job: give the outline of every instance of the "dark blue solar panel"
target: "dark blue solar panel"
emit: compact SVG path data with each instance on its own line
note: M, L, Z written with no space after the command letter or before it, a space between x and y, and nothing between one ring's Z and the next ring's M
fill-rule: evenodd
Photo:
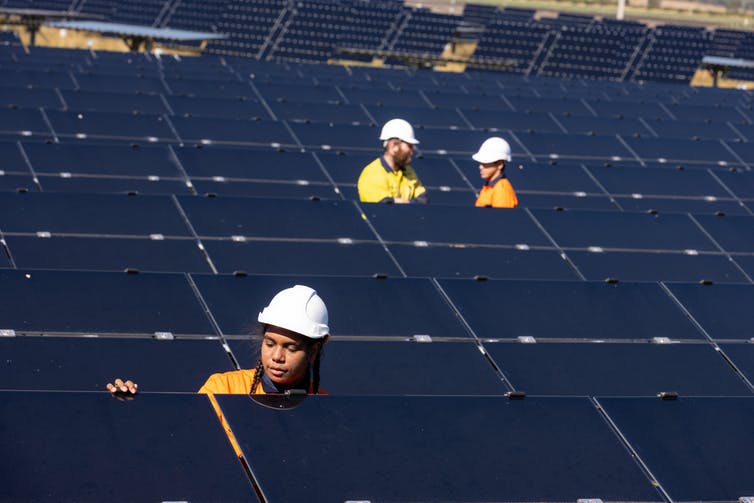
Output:
M696 255L677 252L671 253L609 251L600 253L585 251L567 251L568 255L582 274L589 280L601 280L612 278L629 281L693 281L710 280L724 282L739 282L746 281L745 277L728 258L720 254L702 254Z
M559 163L552 165L529 162L525 160L514 160L506 166L506 175L510 180L516 190L543 192L562 192L593 194L600 194L604 192L580 165ZM463 162L455 161L462 167L468 179L481 186L481 181L478 163L469 158Z
M24 332L67 332L109 334L172 332L177 335L184 334L215 335L213 330L184 276L177 274L131 274L99 272L1 270L0 277L3 287L0 291L0 304L4 309L0 322L1 328Z
M187 147L174 149L179 161L188 174L192 177L218 177L242 179L277 180L286 180L291 181L302 180L324 182L328 180L311 154L298 152L290 150L282 151L267 149L250 149L232 148L215 146L199 148Z
M77 193L99 193L132 194L164 195L177 194L188 194L192 193L185 180L175 178L171 179L137 178L98 177L78 176L40 175L39 180L40 184L46 193L58 192Z
M726 122L699 121L697 116L696 120L682 120L658 119L647 121L647 125L656 136L662 138L680 138L695 139L699 138L710 139L718 139L735 140L740 139L740 135L733 130Z
M497 278L579 279L574 270L555 251L535 250L522 251L508 249L477 247L425 246L399 245L389 245L390 250L408 276L430 276L471 278L478 275Z
M65 89L76 89L76 84L72 79L72 74L68 71L57 71L50 69L45 70L39 69L23 69L10 71L6 66L4 73L5 80L2 84L17 87L29 87L50 89L54 88Z
M485 131L440 129L427 129L422 131L417 131L417 137L421 142L418 146L423 152L430 152L460 154L466 154L470 155L477 151L479 147L491 134ZM511 141L511 145L514 156L521 152L516 143Z
M302 239L314 238L321 239L349 238L363 240L374 240L375 236L363 220L358 209L351 202L335 201L306 201L245 198L213 198L179 197L180 204L186 212L197 233L204 236L212 236L225 237L236 236Z
M581 133L597 135L640 135L651 136L650 132L638 118L624 118L602 117L580 116L558 114L554 117L565 129L569 133Z
M704 228L723 249L729 252L754 252L754 216L749 215L743 216L739 216L735 215L731 216L695 215L694 218L698 220Z
M46 89L0 86L0 104L5 108L14 108L18 107L25 108L60 108L62 104L55 89Z
M754 256L750 255L738 255L733 257L736 263L748 274L749 278L754 278Z
M481 129L485 128L508 129L515 131L525 131L548 132L560 133L563 132L562 128L545 113L533 113L490 110L486 108L480 109L464 109L460 111L466 119L476 128Z
M429 107L419 91L413 90L398 91L394 90L356 87L350 88L342 85L341 90L350 104L363 104L368 106L375 105L379 106L382 105L398 107L418 107L425 106Z
M471 342L435 342L431 343L401 342L347 341L333 340L324 347L321 371L321 386L331 395L499 395L508 390L475 344ZM252 342L234 340L229 343L242 368L254 368L258 359L259 347Z
M227 196L243 196L277 198L293 198L306 199L314 197L324 199L328 198L335 199L341 199L331 184L316 184L289 182L270 182L228 181L200 180L194 179L193 184L198 194L213 194Z
M246 97L233 99L229 97L216 98L208 97L180 96L165 96L173 115L189 117L221 117L231 119L242 119L249 120L258 118L265 119L271 118L268 112L258 100Z
M548 98L544 98L540 96L516 96L509 92L505 92L505 97L508 102L512 104L514 110L524 112L528 111L561 114L567 113L577 115L592 115L592 113L584 104L581 100L564 97L560 99Z
M217 269L221 272L245 271L250 273L267 274L310 274L333 275L362 275L385 274L397 277L401 273L380 244L372 243L360 243L350 244L315 242L286 241L282 242L260 241L237 242L229 241L215 241L205 240L204 244Z
M219 341L195 340L183 340L163 341L131 338L127 339L74 337L12 337L0 339L0 347L7 363L0 368L0 385L4 390L101 391L115 378L131 379L139 384L140 391L159 392L196 392L211 373L233 370L230 359Z
M659 496L589 401L585 399L543 398L512 402L503 397L308 397L295 408L283 410L252 403L248 397L217 396L219 403L244 452L266 498L277 501L304 501L314 494L326 501L358 500L363 501L572 501L585 494L599 494L609 500L628 501L659 501ZM287 454L287 469L297 473L304 471L313 463L317 466L339 466L339 470L325 470L303 483L283 483L278 465L264 461L278 456L282 448ZM437 445L442 445L443 455L437 456ZM311 428L312 424L329 425L325 428Z
M57 233L118 234L145 235L158 234L177 236L189 236L189 230L170 197L152 196L138 196L87 194L11 194L0 194L0 228L7 232L33 232L44 231Z
M130 402L122 402L103 393L2 392L3 450L6 466L0 475L4 498L11 500L60 501L207 501L214 500L237 501L255 501L254 493L206 397L197 395L143 395ZM139 483L124 483L124 470L134 480Z
M78 87L86 91L97 91L106 90L113 93L135 92L161 94L165 92L165 87L159 77L132 76L83 73L77 73L75 76Z
M671 117L665 111L659 103L612 101L604 101L595 99L591 100L587 100L590 108L594 110L597 115L601 117L630 117L634 118L641 117L648 120L658 117L667 118Z
M301 122L320 122L354 124L370 124L370 118L360 105L333 104L327 103L289 102L283 101L281 102L271 101L269 105L276 117L280 120L289 120Z
M128 89L118 92L105 87L101 87L97 90L107 89L107 92L100 92L91 90L61 91L67 109L75 111L90 111L113 112L159 114L169 113L170 111L166 106L159 94L131 94L139 91L135 89Z
M435 128L459 128L466 129L470 126L462 118L455 109L432 109L424 107L402 107L389 104L383 106L375 106L371 105L366 107L367 112L377 123L381 125L394 118L398 117L402 118L410 123L416 128L422 127ZM428 131L422 135L427 136L433 133Z
M516 138L521 141L529 152L541 160L545 160L549 158L557 158L598 159L634 159L632 153L616 138L612 136L596 136L569 134L537 133L519 133Z
M295 145L296 143L283 123L274 121L250 120L240 120L210 117L173 117L169 118L174 126L180 139L185 142L210 143L215 142L262 146Z
M32 176L30 175L4 174L0 174L0 190L5 191L39 191Z
M344 103L344 99L335 86L327 85L297 84L291 84L276 82L255 82L254 85L263 97L269 101L294 102L331 103Z
M644 196L677 196L700 197L730 197L729 193L718 183L710 173L700 170L686 170L654 169L619 167L592 167L588 169L608 192L614 195L622 194L627 195L638 194Z
M736 154L737 158L742 160L746 163L754 157L754 145L751 141L744 143L740 143L727 141L726 145Z
M52 138L51 132L39 109L8 109L0 108L0 138L15 139L19 139L32 136L41 139L47 139Z
M561 247L597 247L627 249L696 250L717 251L716 247L693 222L687 215L602 212L592 211L576 211L562 212L543 210L533 210L534 216Z
M383 280L368 278L313 277L309 275L286 277L263 276L251 277L193 275L195 282L224 334L229 335L250 334L256 329L258 313L278 291L298 283L310 286L318 291L328 307L330 332L335 336L366 336L411 338L416 334L434 337L469 337L467 333L447 303L429 280L414 278L390 278Z
M45 112L49 119L53 129L58 136L84 139L88 138L160 141L176 141L175 134L163 116L151 114L142 114L136 115L127 113L105 112L78 112L50 110Z
M137 147L122 145L108 145L47 143L24 143L23 148L36 173L71 173L119 176L141 176L177 177L181 176L170 150L166 147L147 146Z
M349 149L374 151L376 155L381 150L381 143L378 139L380 132L376 126L340 124L310 123L291 122L290 126L295 136L301 144L312 149L335 150L349 150Z
M1 170L6 173L15 172L29 174L29 169L16 142L0 142L0 155L3 160Z
M720 346L722 350L726 355L746 378L748 379L750 383L754 383L754 345L750 344L721 344Z
M717 140L699 140L668 138L638 138L625 136L624 140L637 155L644 160L657 161L682 162L691 164L696 163L739 163L736 157Z
M749 390L726 361L710 345L690 344L603 343L552 343L532 344L510 343L485 343L484 346L515 389L524 390L529 394L548 395L636 395L653 396L662 391L674 391L684 395L717 395L746 394Z
M702 336L658 285L634 283L609 284L601 282L530 281L499 281L441 280L440 284L474 331L480 338L494 338L515 339L522 336L530 336L540 339L651 339L655 337L668 337L674 339L701 339Z
M624 196L619 196L614 198L616 203L625 211L652 211L676 213L685 213L689 212L709 214L714 214L718 212L723 212L727 214L748 214L745 208L735 201L730 199L722 200L714 198L672 198L650 197Z
M230 98L249 98L256 99L257 97L248 82L239 81L234 77L228 80L211 80L188 78L173 78L169 77L165 79L167 86L171 91L173 95L193 97L210 97L227 99Z
M754 173L750 172L729 172L721 171L716 173L719 179L739 198L754 199Z
M486 208L467 208L432 206L362 204L367 217L384 240L396 242L410 242L422 241L439 243L514 245L519 244L551 246L549 241L524 211L512 209Z
M612 202L609 196L585 196L581 194L575 195L573 193L559 194L540 194L524 193L518 192L519 207L534 208L561 209L584 210L615 210L619 208Z
M668 287L711 338L724 340L729 339L740 339L749 340L754 337L754 319L751 315L751 308L754 303L754 285L718 284L709 285L689 284L669 284Z
M468 185L462 175L449 159L441 157L420 156L413 159L411 164L424 185L436 187L440 186L451 187L461 187L468 189Z
M23 236L7 236L6 241L17 266L21 268L99 270L124 271L127 267L143 271L188 272L211 272L211 268L194 240L107 239L62 237L43 238Z
M739 112L735 107L729 106L721 106L719 101L716 106L700 105L694 105L687 103L672 103L666 105L668 111L676 118L681 121L691 121L708 119L724 121L730 121L734 123L740 123L747 121L747 117Z
M754 422L754 397L738 398L681 398L675 401L665 401L649 398L600 398L600 402L673 501L734 501L744 494L754 494L754 476L746 460L754 446L754 438L751 434L751 426Z
M373 149L375 151L366 153L358 152L344 152L339 154L332 152L318 152L315 154L322 163L327 171L336 183L356 184L363 168L380 155L379 149ZM412 163L422 162L417 160ZM417 173L421 178L421 173Z

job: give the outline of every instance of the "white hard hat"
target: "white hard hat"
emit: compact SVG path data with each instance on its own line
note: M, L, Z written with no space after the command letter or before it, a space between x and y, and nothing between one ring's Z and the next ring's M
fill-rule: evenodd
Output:
M478 152L471 157L476 161L483 164L493 163L502 160L509 162L511 161L511 151L510 146L507 141L499 137L491 137L484 141Z
M273 297L269 304L258 316L258 322L265 324L269 324L284 328L313 339L323 338L329 334L328 319L328 312L324 303L315 290L307 286L298 285L281 291Z
M397 119L392 119L385 123L381 131L380 137L379 139L383 141L388 140L393 138L397 138L407 143L414 144L418 144L419 142L415 137L413 128L410 123L402 119L396 118Z

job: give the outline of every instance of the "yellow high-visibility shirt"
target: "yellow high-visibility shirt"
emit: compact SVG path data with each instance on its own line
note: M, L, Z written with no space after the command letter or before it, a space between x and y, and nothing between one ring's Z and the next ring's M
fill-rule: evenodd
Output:
M382 157L378 157L364 168L358 180L358 189L360 200L364 202L381 202L398 198L409 200L414 199L427 192L412 167L407 165L403 170L393 171L384 161Z

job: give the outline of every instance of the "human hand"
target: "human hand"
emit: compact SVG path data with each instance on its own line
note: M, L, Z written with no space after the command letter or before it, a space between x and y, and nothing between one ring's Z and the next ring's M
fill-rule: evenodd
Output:
M138 385L130 380L123 381L121 378L115 378L114 383L108 383L105 388L114 395L135 395L138 389Z

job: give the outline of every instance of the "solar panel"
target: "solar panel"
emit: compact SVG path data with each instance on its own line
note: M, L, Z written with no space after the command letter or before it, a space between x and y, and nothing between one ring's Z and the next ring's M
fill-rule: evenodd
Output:
M746 394L750 391L724 359L710 345L698 344L623 343L549 343L533 344L511 343L484 343L485 348L515 389L538 395L592 395L653 396L662 391L674 391L684 396L695 395L727 395Z
M176 335L214 335L214 331L184 276L180 274L151 273L131 274L103 272L0 270L0 279L4 287L0 291L0 304L4 307L2 329L24 334L47 333L113 334L140 334L153 335L157 332L170 332Z
M379 106L383 105L387 105L395 107L416 107L425 105L426 102L418 90L405 90L379 89L363 87L353 87L343 86L339 88L346 98L348 103L357 104L362 104L368 106L375 105Z
M690 212L704 214L714 214L720 212L728 214L748 214L746 209L737 202L731 199L721 200L713 197L707 198L698 198L676 197L669 198L655 197L646 197L633 195L631 196L619 196L614 198L617 205L625 211L633 212L644 211L652 211L676 213L685 213Z
M189 194L191 190L184 179L163 179L151 177L135 178L125 178L101 176L92 176L70 175L66 173L62 175L39 175L39 182L42 188L46 193L61 192L81 194L86 193L109 193L139 195L137 194L154 195Z
M491 135L487 132L483 131L443 129L428 129L417 133L417 137L421 142L419 146L422 152L428 152L444 154L448 153L455 154L465 154L470 155L477 151L482 142ZM514 153L517 146L513 146Z
M615 251L599 252L571 250L567 254L582 274L589 280L602 280L613 278L628 281L698 281L707 280L723 282L740 282L747 280L741 272L728 258L721 254L698 254L682 252L629 252Z
M532 337L536 339L647 340L657 337L698 340L703 337L657 284L645 283L622 283L520 280L505 280L475 281L446 279L438 282L478 337L485 339L516 339L520 337Z
M326 85L298 84L294 84L275 82L255 82L254 86L267 101L296 102L327 103L344 103L344 99L335 86Z
M116 239L61 237L42 238L33 236L7 236L5 240L17 266L21 268L56 269L100 270L123 271L128 268L143 271L182 272L211 272L211 268L196 242L192 240Z
M434 338L467 338L468 334L443 298L430 280L415 278L388 278L383 280L370 278L321 277L303 274L292 277L280 276L263 276L237 277L221 275L196 275L192 276L224 335L248 335L257 329L257 314L278 291L298 283L313 287L327 304L332 335L337 338L350 337L385 337L409 339L417 335L428 335Z
M720 246L725 250L729 252L754 252L754 216L749 215L743 216L732 215L728 216L700 215L695 215L694 217Z
M301 122L319 122L336 123L359 124L370 124L370 118L363 108L357 104L341 104L276 101L271 101L269 105L276 117L280 120L291 120Z
M535 217L560 246L585 248L594 247L619 249L680 250L716 251L715 246L694 223L688 216L671 214L624 213L587 211L572 211L562 212L543 210L532 210Z
M122 145L74 144L68 143L23 143L23 149L36 173L54 174L58 175L68 173L117 176L181 177L170 149L162 146L149 146L137 147Z
M356 184L360 174L364 167L380 155L379 150L375 148L373 152L318 152L314 154L321 162L324 166L327 172L336 183ZM414 161L413 164L415 164L422 161ZM420 177L422 173L418 173Z
M160 94L146 94L143 90L140 94L138 89L126 88L119 92L106 87L98 87L92 90L60 91L67 109L75 111L91 111L133 113L146 113L157 114L170 113ZM107 92L100 91L107 88ZM64 108L59 106L57 108Z
M165 79L166 86L171 90L173 95L193 97L230 98L250 98L255 99L258 97L247 81L238 81L235 75L224 80L216 79L211 80L203 79L179 77L169 77L168 75Z
M44 140L48 139L52 139L52 134L40 111L36 109L14 109L0 108L0 139L9 140L21 139L23 137L33 137Z
M35 233L40 232L90 234L115 234L148 236L154 234L160 234L166 236L189 236L189 230L170 197L156 196L136 196L93 194L32 194L16 194L6 193L0 195L0 227L5 232Z
M340 199L333 186L328 183L311 184L306 181L298 182L253 182L242 180L229 181L201 180L194 179L193 184L199 194L210 194L226 196L238 196L280 198L297 198L301 199L318 198L324 199L328 198L335 199Z
M561 114L568 114L588 116L592 115L591 111L587 108L581 100L568 98L563 98L557 99L538 96L529 97L525 96L517 96L511 93L505 92L505 97L512 105L514 110L524 112L528 111Z
M462 187L468 190L469 186L463 176L456 167L451 160L445 157L418 156L412 162L412 166L415 170L425 186L448 187Z
M0 339L0 347L8 362L0 369L0 386L5 390L54 391L104 391L107 383L112 382L114 378L132 379L140 385L140 391L157 392L196 392L211 373L233 370L230 359L219 341L195 340L179 340L165 341L129 338L125 339L77 337L11 337ZM87 362L84 367L80 362Z
M220 117L230 119L239 119L250 120L271 118L268 112L260 102L256 99L245 97L240 98L218 97L174 96L164 96L169 105L173 115L189 117Z
M754 382L754 346L747 344L721 344L720 346L723 352L733 363L737 368L750 383Z
M131 141L156 141L173 142L177 141L173 131L163 116L152 114L140 114L136 115L127 113L86 111L82 112L47 110L45 113L56 135L60 137L82 139L101 139Z
M699 163L735 164L740 162L722 143L716 140L699 140L668 138L646 138L624 137L623 139L635 154L644 160L682 162L690 164Z
M579 116L565 114L556 114L554 119L565 128L567 133L577 133L605 135L645 135L649 136L650 132L639 119L633 118L618 118Z
M287 240L280 242L253 240L243 242L223 240L205 240L204 244L218 271L228 273L239 271L257 274L285 274L362 275L370 276L374 274L400 275L400 271L392 261L381 245L375 243L325 242L314 242ZM302 252L304 246L306 251Z
M605 196L583 195L582 193L558 194L539 194L525 193L521 191L517 191L520 206L531 208L564 209L575 210L616 210L618 208L609 196Z
M743 494L753 494L754 480L747 463L742 463L754 447L754 440L750 434L751 426L754 422L754 398L720 398L682 397L674 402L648 398L607 398L598 400L627 439L634 447L662 487L673 501L711 501L736 500Z
M725 172L721 171L716 173L716 175L738 198L754 199L754 173L748 172Z
M490 110L486 108L465 108L460 111L466 119L471 123L474 128L480 129L489 128L490 130L501 129L509 129L515 131L528 131L561 133L563 130L547 113L533 112L518 112L494 110Z
M416 106L412 107L404 107L387 104L382 106L374 106L372 105L365 107L370 116L375 120L377 124L383 124L392 119L398 117L402 118L410 123L416 128L420 127L437 128L458 128L467 129L469 126L456 111L455 109L445 109L421 107ZM425 136L432 133L428 130Z
M31 88L13 87L4 85L0 87L0 103L5 108L13 108L17 107L26 108L58 108L62 106L61 102L58 95L54 89L43 89Z
M518 250L484 247L450 246L435 245L423 246L392 244L388 248L408 276L427 276L472 278L476 276L483 276L497 278L579 279L576 273L560 256L555 250Z
M291 122L290 127L294 135L303 146L313 149L332 150L363 150L374 151L376 155L380 151L379 131L375 126L342 124L308 123Z
M437 342L427 343L380 341L353 341L333 340L325 346L322 357L321 380L322 387L331 395L501 395L508 390L474 342ZM229 344L241 366L245 368L254 368L257 362L259 350L252 342L232 340Z
M750 340L754 335L754 319L749 315L754 297L754 286L745 284L716 284L708 285L673 283L667 285L670 290L711 338L721 340L731 339L744 340Z
M647 121L647 125L656 136L663 138L683 138L694 139L698 138L711 139L737 140L741 138L741 135L731 128L727 122L713 121L710 119L706 121L692 120L664 120L656 119L651 121Z
M594 136L571 134L541 133L518 133L517 138L525 147L525 149L540 160L563 158L590 160L602 159L607 160L633 159L634 155L615 137L607 136Z
M206 397L195 395L160 395L144 394L133 401L122 402L103 393L2 392L1 414L4 419L3 450L7 465L0 475L5 497L12 500L145 501L206 500L255 501L254 494L242 467L229 444ZM139 483L123 483L124 470Z
M546 246L552 245L524 211L512 209L480 208L470 207L466 208L434 206L363 204L364 212L379 234L385 241L411 243L420 242L465 244Z
M30 174L26 175L12 174L0 174L0 190L7 191L37 191L38 189L34 180Z
M192 142L200 144L222 143L254 146L275 147L282 145L292 146L296 143L283 123L274 121L252 120L240 120L212 117L180 117L172 116L170 120L182 142Z
M533 398L512 402L502 397L349 397L321 396L307 397L294 408L285 410L276 409L273 398L267 407L247 397L218 396L218 401L248 460L265 499L285 501L306 500L312 493L327 501L383 501L399 500L422 501L475 501L494 500L517 501L563 501L598 494L607 500L628 501L660 501L658 494L588 400ZM288 469L299 473L313 462L318 466L339 466L338 470L327 470L298 484L283 483L278 465L264 461L276 457L284 445ZM325 428L311 429L311 424L329 425ZM442 445L443 455L437 456L437 445ZM447 435L450 424L454 434Z
M199 235L221 237L243 236L261 238L284 238L297 240L316 239L335 240L339 238L347 238L355 240L374 240L375 236L364 222L357 208L351 202L335 201L303 201L254 198L209 198L179 197L179 201Z

